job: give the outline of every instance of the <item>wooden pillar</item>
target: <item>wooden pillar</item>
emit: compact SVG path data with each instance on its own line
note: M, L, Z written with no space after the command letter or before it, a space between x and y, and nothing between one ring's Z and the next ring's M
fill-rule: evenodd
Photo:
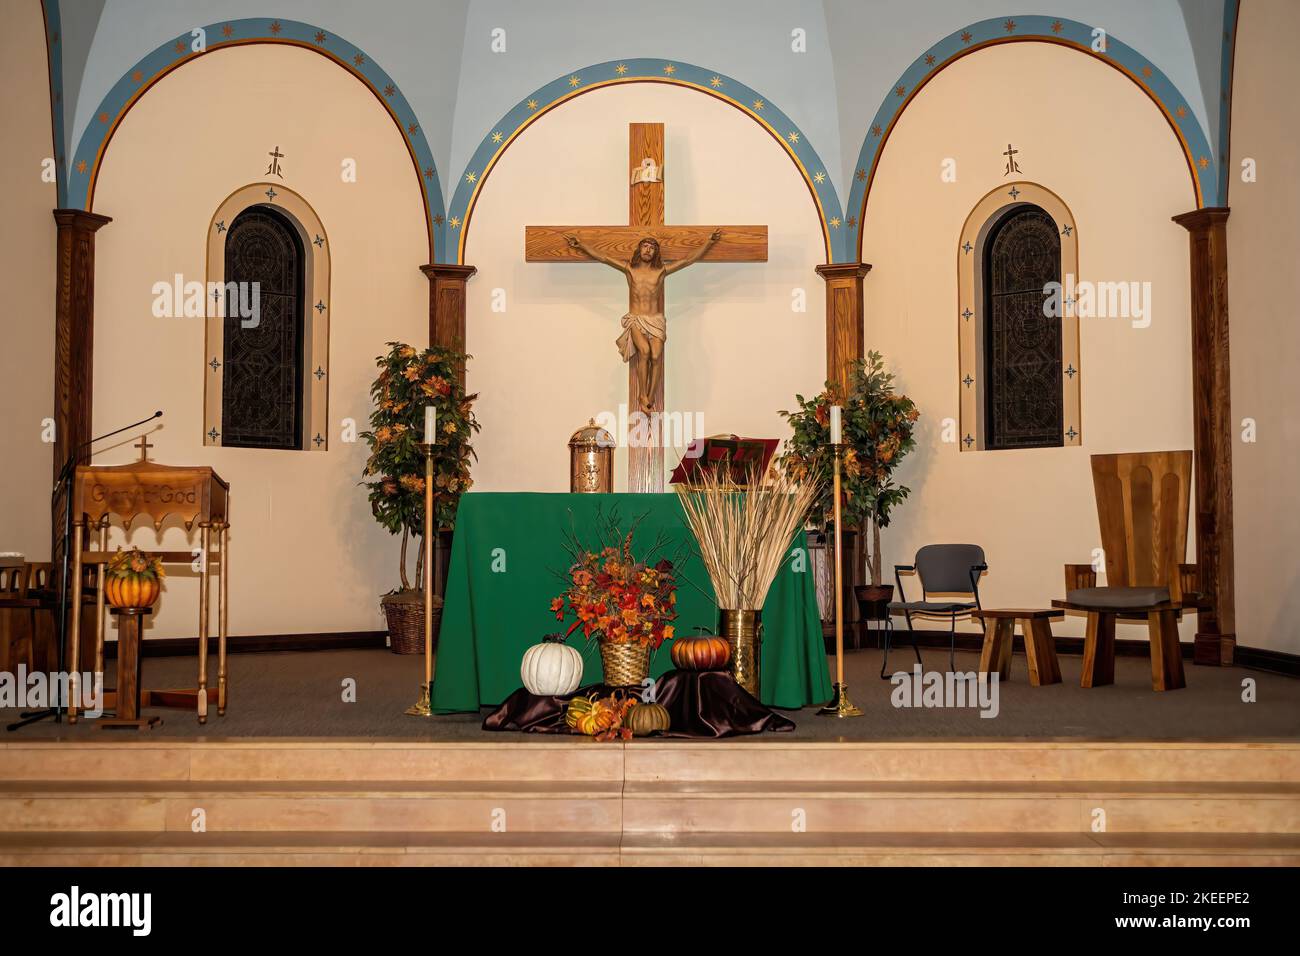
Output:
M57 209L52 212L57 223L56 246L56 271L54 405L55 439L53 451L53 478L57 478L69 455L78 450L79 464L88 460L88 451L81 448L91 437L94 310L95 234L111 218L76 209ZM57 569L61 558L64 500L54 502L52 517L52 561Z
M1191 318L1192 324L1196 557L1202 593L1212 601L1212 608L1199 614L1194 659L1197 664L1231 665L1236 644L1232 491L1232 446L1234 431L1231 419L1228 290L1226 223L1229 208L1201 208L1172 218L1190 232Z
M845 388L854 361L865 357L864 309L862 295L864 278L871 268L869 264L854 262L839 264L825 264L817 266L816 270L826 282L826 339L827 381Z
M466 283L476 272L476 266L436 263L420 266L430 283L429 328L429 344L465 352L466 330ZM465 371L462 363L459 378L463 387Z

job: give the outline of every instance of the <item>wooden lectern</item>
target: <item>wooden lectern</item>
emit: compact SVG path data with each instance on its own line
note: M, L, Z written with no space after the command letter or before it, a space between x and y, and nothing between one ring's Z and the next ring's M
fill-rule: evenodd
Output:
M108 550L108 531L111 517L116 516L128 530L137 517L148 516L157 532L169 516L181 517L188 533L197 525L201 536L198 556L190 551L150 551L165 563L191 565L199 558L200 595L199 608L198 687L139 692L139 706L194 707L200 724L206 723L209 702L216 700L218 715L224 715L227 702L228 550L228 485L209 467L181 467L161 465L147 459L148 441L141 439L141 460L123 466L78 466L73 485L73 554L68 722L75 723L80 699L80 640L83 564L96 565L97 624L92 673L103 673L105 628L104 567L113 556ZM218 687L210 692L207 686L211 569L217 571ZM98 550L82 551L91 529L99 531ZM105 707L117 706L106 694Z

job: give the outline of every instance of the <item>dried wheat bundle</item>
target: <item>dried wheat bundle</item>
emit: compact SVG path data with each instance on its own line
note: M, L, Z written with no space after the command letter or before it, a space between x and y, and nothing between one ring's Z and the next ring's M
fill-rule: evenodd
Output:
M782 470L765 477L756 469L750 471L747 486L737 485L723 469L701 469L693 483L674 485L690 527L698 543L701 556L721 610L760 610L794 535L801 528L819 492L819 483L813 479L796 480Z

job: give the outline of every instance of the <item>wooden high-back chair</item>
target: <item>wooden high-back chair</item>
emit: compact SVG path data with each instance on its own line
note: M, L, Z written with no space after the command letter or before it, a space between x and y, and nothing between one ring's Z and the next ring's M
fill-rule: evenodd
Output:
M24 665L29 672L33 669L33 609L38 602L30 598L28 592L29 570L26 564L20 560L0 564L0 672L15 673L19 664Z
M1052 606L1087 613L1082 687L1114 683L1114 632L1116 620L1146 621L1150 634L1153 686L1157 691L1185 687L1177 624L1182 611L1198 607L1196 566L1185 562L1192 467L1190 450L1094 455L1091 461L1107 584L1097 587L1097 574L1092 565L1066 565L1066 598Z

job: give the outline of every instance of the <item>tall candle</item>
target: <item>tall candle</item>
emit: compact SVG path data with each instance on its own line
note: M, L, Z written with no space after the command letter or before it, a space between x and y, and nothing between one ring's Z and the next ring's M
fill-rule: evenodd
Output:
M436 410L433 405L425 406L424 413L424 443L433 445L436 441Z
M830 406L830 439L831 443L836 445L841 444L842 436L841 416L842 410L840 406Z

